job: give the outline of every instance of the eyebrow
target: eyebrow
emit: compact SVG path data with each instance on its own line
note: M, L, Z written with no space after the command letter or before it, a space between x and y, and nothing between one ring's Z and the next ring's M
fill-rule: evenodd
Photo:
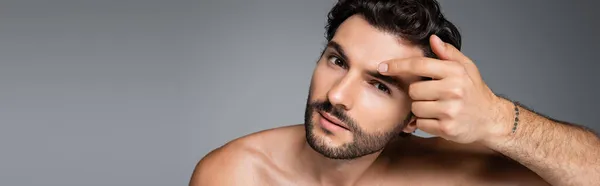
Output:
M402 89L403 84L404 86L404 81L398 78L391 76L386 76L381 74L377 71L376 70L374 71L368 71L366 72L368 75L385 82L396 86ZM330 41L327 45L327 48L331 48L337 52L344 61L349 61L345 52L344 51L342 46L338 43L334 41Z
M367 71L367 73L368 75L385 82L389 84L391 84L396 86L399 88L403 88L401 87L405 84L404 83L401 79L391 76L386 76L381 74L377 71Z
M343 58L342 60L348 61L348 59L346 53L344 51L342 46L336 42L334 41L330 41L329 43L328 41L327 48L332 48L339 54L341 58Z

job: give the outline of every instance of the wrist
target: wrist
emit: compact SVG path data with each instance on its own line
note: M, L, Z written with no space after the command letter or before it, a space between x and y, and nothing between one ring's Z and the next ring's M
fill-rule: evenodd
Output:
M494 118L491 123L489 128L488 135L485 135L482 140L482 143L487 146L494 149L500 145L504 145L514 137L519 126L514 123L519 120L516 119L517 111L515 110L516 106L512 101L499 97L497 97L494 116L490 118Z

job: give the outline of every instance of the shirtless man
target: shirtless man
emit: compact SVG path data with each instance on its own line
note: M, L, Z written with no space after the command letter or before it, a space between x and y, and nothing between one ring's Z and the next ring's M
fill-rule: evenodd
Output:
M435 0L363 0L341 1L335 5L329 14L326 35L328 43L314 69L305 112L305 123L261 131L238 138L209 153L197 164L190 181L191 186L242 186L289 185L307 186L318 185L344 186L357 185L523 185L576 185L587 186L600 184L600 140L594 132L581 126L560 121L538 114L518 103L493 93L483 81L474 63L459 51L461 43L460 35L456 28L442 16ZM411 135L417 128L439 137L425 138Z

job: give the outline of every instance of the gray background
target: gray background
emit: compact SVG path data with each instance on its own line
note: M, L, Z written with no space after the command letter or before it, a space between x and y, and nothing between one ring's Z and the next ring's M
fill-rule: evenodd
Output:
M235 1L149 0L57 0L53 1L1 0L0 6L0 185L49 185L53 186L112 185L186 185L196 162L208 152L234 138L260 130L302 122L305 100L313 66L322 48L325 16L332 4L332 0L239 0ZM600 43L596 1L455 1L445 0L440 3L448 18L458 25L464 36L464 52L477 61L485 80L496 92L505 94L553 117L585 125L600 131L600 124L596 121L599 90L596 73L600 68L596 56Z

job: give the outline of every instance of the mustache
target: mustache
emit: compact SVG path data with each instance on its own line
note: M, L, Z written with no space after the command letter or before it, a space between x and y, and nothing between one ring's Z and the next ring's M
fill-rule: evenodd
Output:
M345 111L344 111L338 107L334 107L329 101L316 101L310 104L310 105L314 110L325 112L330 114L337 118L346 124L352 131L356 131L359 129L356 123L352 118L347 115Z

